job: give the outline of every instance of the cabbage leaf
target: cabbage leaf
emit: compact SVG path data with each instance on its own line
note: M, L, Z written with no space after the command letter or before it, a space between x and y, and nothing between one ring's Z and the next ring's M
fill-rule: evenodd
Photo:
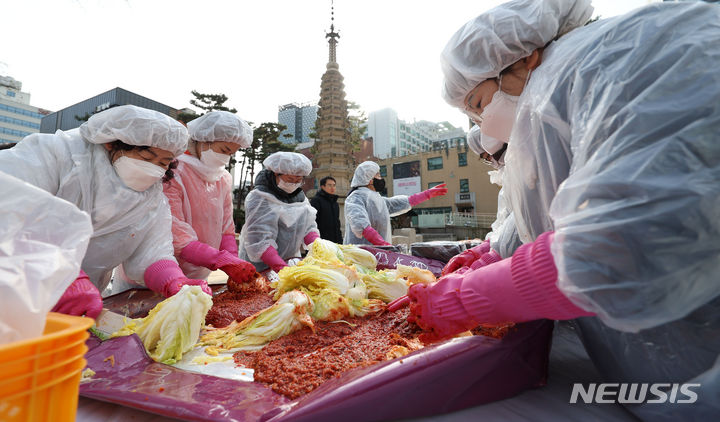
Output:
M200 331L204 325L206 315L212 305L212 298L198 286L185 285L178 293L164 300L154 307L145 318L134 319L110 337L116 337L128 335L135 333L139 336L150 357L155 361L167 364L173 364L181 360L183 354L190 350L194 346L198 339Z

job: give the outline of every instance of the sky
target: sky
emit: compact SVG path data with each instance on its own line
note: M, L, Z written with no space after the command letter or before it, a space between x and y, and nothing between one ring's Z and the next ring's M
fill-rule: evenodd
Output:
M328 60L328 44L324 36L330 25L330 0L10 0L3 2L3 18L0 27L0 72L23 82L23 91L31 93L31 105L56 111L116 87L120 87L175 108L190 107L191 91L226 94L229 98L226 105L236 108L240 117L255 124L277 121L278 105L319 100L321 78ZM468 20L502 2L487 0L334 0L335 29L340 35L336 58L345 83L346 99L358 103L366 113L389 107L394 109L402 120L448 121L462 128L468 120L458 111L446 104L440 96L441 80L439 54L451 35ZM594 0L595 16L610 17L647 4L654 0Z

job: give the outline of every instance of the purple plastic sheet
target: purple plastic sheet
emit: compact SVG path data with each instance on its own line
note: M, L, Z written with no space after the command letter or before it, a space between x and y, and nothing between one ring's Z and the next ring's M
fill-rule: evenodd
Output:
M443 262L437 260L407 255L380 249L363 245L362 248L374 254L377 260L377 270L388 269L395 269L398 264L407 265L429 270L437 277L439 277L444 266Z
M134 335L112 339L99 343L96 339L88 341L87 366L97 373L89 381L81 383L79 392L82 396L140 409L165 416L191 420L258 421L264 413L290 401L259 383L240 382L181 370L171 366L157 363L148 357L139 338Z
M292 401L273 392L262 384L241 382L192 373L154 362L147 355L136 335L109 340L100 344L96 339L89 340L88 365L97 373L91 381L80 384L80 394L86 397L107 401L171 417L194 420L217 420L278 422L332 420L373 422L425 416L450 412L513 396L527 389L545 385L553 321L540 320L517 325L501 340L478 336L460 338L424 348L402 358L347 372L340 377L326 382L311 393ZM114 355L115 367L105 359Z

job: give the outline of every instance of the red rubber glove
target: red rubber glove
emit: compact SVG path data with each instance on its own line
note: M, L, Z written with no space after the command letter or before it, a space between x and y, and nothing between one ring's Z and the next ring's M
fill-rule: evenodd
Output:
M430 199L437 196L442 196L447 194L448 190L445 183L437 185L432 188L412 195L408 198L411 206L414 206L422 202Z
M273 270L273 271L278 272L283 268L289 266L279 255L277 251L274 247L270 246L265 251L261 256L261 260Z
M256 270L252 264L232 255L228 251L222 250L218 250L204 243L197 241L192 241L181 252L180 257L186 261L196 265L203 266L212 270L220 269L235 281L241 283L251 281L254 277Z
M92 318L96 318L101 312L103 307L101 295L99 291L91 281L85 272L80 270L79 276L66 290L56 304L52 311L75 316L80 316L85 315Z
M241 283L246 283L250 282L255 279L256 269L254 265L246 261L242 260L238 258L236 263L231 264L220 267L221 270L227 274L230 278L236 282Z
M148 267L144 274L145 285L150 289L161 294L165 297L171 297L180 291L183 285L195 285L200 286L203 291L212 296L212 291L205 280L190 279L185 276L177 263L170 260L159 260Z
M304 237L304 244L308 246L312 244L316 239L320 237L319 233L314 231L309 233Z
M238 256L238 245L235 239L235 234L224 234L222 236L219 249L227 252L234 256Z
M364 229L362 233L363 237L369 241L374 245L379 246L392 246L392 244L385 241L379 233L374 229L370 225Z
M479 245L464 251L450 259L441 272L441 277L454 272L462 267L468 267L483 255L491 250L490 241L488 239Z
M574 305L557 287L557 271L550 249L553 232L540 235L535 242L521 246L512 257L463 274L453 274L443 277L431 286L415 284L409 290L411 316L407 318L429 332L424 335L424 340L434 341L444 339L473 328L482 323L522 322L543 318L563 320L595 315Z

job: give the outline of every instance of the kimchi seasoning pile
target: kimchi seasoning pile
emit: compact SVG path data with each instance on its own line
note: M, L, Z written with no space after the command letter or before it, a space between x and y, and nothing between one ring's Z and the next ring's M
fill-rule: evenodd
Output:
M365 318L351 318L345 322L318 322L314 333L309 329L303 329L274 341L257 352L237 352L234 356L236 363L254 369L255 381L265 383L276 392L293 399L312 391L325 381L351 369L368 366L395 357L398 349L402 350L401 355L423 347L416 338L421 331L418 327L406 321L408 309L393 313L384 312L381 314Z
M233 320L241 321L248 317L273 305L274 301L269 293L270 289L266 279L257 273L255 280L251 283L240 284L229 280L228 285L228 290L219 294L213 298L213 305L206 316L206 324L218 328L225 327L230 324Z
M504 337L511 329L514 329L515 324L511 322L500 324L482 324L470 331L475 335L480 335L493 338L500 339Z
M369 366L387 360L403 356L424 346L418 338L423 331L416 325L407 322L408 307L395 312L386 312L362 318L349 318L343 321L315 323L315 331L305 328L273 341L259 351L241 351L234 354L236 364L254 369L254 380L263 383L278 393L294 399L310 392L326 381L352 369ZM240 321L274 304L266 279L258 275L253 283L245 284L230 283L227 290L215 297L213 306L206 316L206 323L218 327L224 327L234 320ZM513 324L482 325L472 330L473 334L501 338L512 328Z

